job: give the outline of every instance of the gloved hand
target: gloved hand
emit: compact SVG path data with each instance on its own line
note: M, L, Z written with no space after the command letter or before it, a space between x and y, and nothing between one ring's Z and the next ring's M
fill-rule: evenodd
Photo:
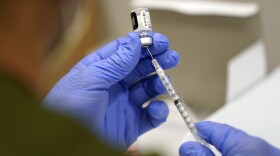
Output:
M157 76L145 77L155 70L152 65L151 60L146 49L141 47L140 39L137 33L129 33L126 37L120 38L112 42L87 56L79 62L57 83L44 100L43 105L45 107L78 119L84 123L95 133L97 132L107 143L110 143L122 148L127 148L142 134L149 130L158 126L166 120L169 112L167 105L163 102L159 101L152 101L146 108L142 108L143 103L161 94L165 93L165 89ZM174 51L168 49L169 44L166 37L157 33L151 33L150 35L153 39L153 44L150 49L154 56L165 69L173 67L179 62L179 55Z
M201 122L196 124L198 130L201 136L208 142L213 145L221 152L223 156L280 156L280 150L274 147L263 140L259 138L253 137L240 130L238 130L228 125L211 122ZM181 156L215 156L209 149L202 145L196 142L187 142L180 146L179 152Z

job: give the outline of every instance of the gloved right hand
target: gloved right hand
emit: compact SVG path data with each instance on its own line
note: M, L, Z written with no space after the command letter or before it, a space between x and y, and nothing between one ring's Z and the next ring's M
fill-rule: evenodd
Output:
M159 95L166 92L160 80L157 76L147 76L155 70L151 62L151 59L146 49L141 47L141 42L137 33L129 33L127 36L120 38L101 48L95 52L90 54L75 65L68 74L63 77L48 94L43 103L44 107L52 110L78 119L91 129L94 134L98 134L105 142L117 147L125 149L131 145L140 135L158 126L166 120L169 111L167 105L161 101L152 101L146 108L141 107L146 101L150 100ZM166 69L171 68L178 64L179 56L175 51L168 49L169 45L168 39L163 35L156 33L149 34L153 39L153 44L150 48L151 52L161 65Z
M274 147L263 140L259 138L253 137L240 130L238 130L228 125L211 122L201 122L196 124L198 130L201 136L208 142L213 145L221 152L223 156L280 156L280 150ZM179 152L181 156L215 156L209 149L202 145L196 142L187 142L180 146Z

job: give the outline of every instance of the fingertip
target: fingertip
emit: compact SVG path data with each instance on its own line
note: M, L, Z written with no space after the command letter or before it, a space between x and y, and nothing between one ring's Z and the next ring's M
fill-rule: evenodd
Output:
M173 66L179 65L178 64L180 60L180 57L178 53L176 51L170 50L170 52L168 52L168 59L166 59L170 61L168 63Z
M167 69L175 67L177 65L178 65L180 59L179 55L176 51L172 50L168 50L162 54L155 57L158 61L161 66L165 69Z
M155 100L155 101L150 102L150 103L144 110L142 114L143 116L143 118L141 118L141 123L140 121L141 126L140 130L140 134L142 134L147 131L157 127L166 121L169 113L169 110L166 104L162 101Z
M154 33L150 36L153 38L153 44L150 48L151 52L155 55L159 54L167 50L169 46L169 41L166 36L163 35L158 33Z
M173 57L174 62L176 62L178 64L180 60L180 58L179 54L175 51L174 50L171 54L172 59Z
M156 120L160 122L165 122L169 113L169 111L168 107L166 103L162 101L156 101L158 100L154 101L153 101L149 104L148 109L149 116Z
M182 144L179 149L179 155L182 156L187 156L191 154L190 152L191 148L193 145L191 145L196 143L194 142L186 142Z
M157 45L168 47L169 45L169 41L167 37L166 36L159 33L154 33L152 37L154 41L155 42L159 44Z
M203 122L199 122L195 123L197 129L200 136L208 141L209 141L210 137L209 139L211 132L209 131L212 131L213 127L214 125L215 127L215 123L210 121L201 121Z
M196 126L199 131L202 131L206 128L204 127L208 128L206 127L212 127L216 125L217 124L211 121L202 121L200 122L195 123Z
M168 49L169 45L169 40L163 35L156 33L155 33L153 37L153 39L154 47L159 51L164 51Z
M213 145L222 153L226 152L231 149L232 143L234 143L240 139L244 139L245 140L248 135L244 132L236 129L226 124L222 124L209 121L206 121L202 122L196 123L196 127L197 127L199 135L203 138L209 143ZM224 144L227 143L226 145Z
M192 156L197 155L208 156L212 156L214 155L209 149L202 145L196 142L191 141L183 143L180 147L179 150L179 152L180 156Z
M232 127L226 124L223 124L210 121L201 121L203 122L198 122L196 123L196 127L201 134L206 137L206 136L210 135L212 131L215 131L215 129L232 129Z

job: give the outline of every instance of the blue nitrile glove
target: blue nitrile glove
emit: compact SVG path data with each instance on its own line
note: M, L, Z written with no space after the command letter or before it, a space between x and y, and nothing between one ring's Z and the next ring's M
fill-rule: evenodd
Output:
M166 121L169 111L167 106L164 102L158 101L153 101L146 108L142 108L143 103L161 94L165 93L165 90L157 76L142 78L154 71L154 67L152 66L151 59L145 48L141 48L140 40L137 33L129 33L126 37L120 38L112 42L87 56L75 65L68 74L63 77L48 94L43 103L45 107L78 119L83 122L95 132L99 132L99 135L107 142L122 148L127 148L142 134L147 131L158 126L162 123ZM149 48L162 67L166 69L173 67L178 64L179 58L178 54L174 51L168 49L169 44L166 37L157 33L151 33L150 35L153 39L154 44Z
M220 124L212 122L201 122L196 124L196 125L201 136L208 142L213 145L221 152L223 156L280 156L280 150L274 147L263 140L259 138L251 136L242 131L225 124ZM179 152L181 156L215 156L209 149L202 145L196 142L185 142L180 148Z

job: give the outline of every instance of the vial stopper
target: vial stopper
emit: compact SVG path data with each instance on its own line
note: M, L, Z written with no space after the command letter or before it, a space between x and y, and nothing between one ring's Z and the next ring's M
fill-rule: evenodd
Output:
M140 39L142 47L150 47L148 46L152 45L153 41L151 37L141 37Z

